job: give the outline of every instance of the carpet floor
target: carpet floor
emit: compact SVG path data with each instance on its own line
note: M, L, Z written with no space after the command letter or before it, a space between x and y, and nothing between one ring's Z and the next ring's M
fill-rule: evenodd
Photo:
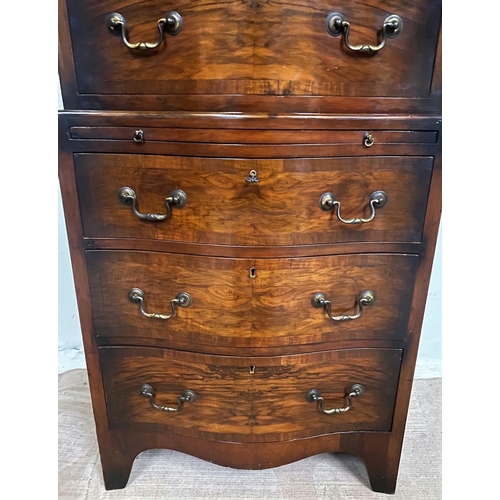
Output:
M78 369L59 374L59 500L145 499L220 500L309 500L332 499L366 500L370 499L441 500L441 379L419 379L414 383L396 491L394 495L375 493L370 489L366 468L360 458L344 454L322 454L280 467L261 471L237 470L218 466L184 454L168 450L147 450L136 458L127 487L121 490L105 491L97 445L86 370Z

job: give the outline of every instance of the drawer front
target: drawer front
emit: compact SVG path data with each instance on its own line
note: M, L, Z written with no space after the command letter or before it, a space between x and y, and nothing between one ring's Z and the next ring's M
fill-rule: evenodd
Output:
M239 357L203 355L157 348L104 347L99 349L110 425L111 429L130 429L165 432L208 439L242 442L264 442L281 441L344 431L390 431L391 427L402 352L396 349L356 349L278 357ZM345 408L349 405L347 395L355 383L363 386L363 393L351 399L351 408L343 413L327 414L321 412L318 403L306 401L306 394L314 388L324 400L324 409ZM191 391L196 395L181 404L178 400L185 391ZM153 408L151 403L174 409L179 411L166 411Z
M361 254L306 258L270 259L232 259L159 253L99 250L86 252L96 336L134 340L145 338L185 344L190 346L251 347L285 346L345 340L401 339L405 338L418 257L414 255L382 254ZM191 298L187 308L170 302L183 291ZM318 293L322 293L331 306L315 303L312 298ZM373 292L375 299L371 304L361 300L363 292ZM155 313L167 316L173 312L173 316L167 319L145 316ZM137 288L143 291L142 301L131 291ZM337 318L360 315L356 319Z
M164 128L140 125L142 126L94 126L90 127L82 126L69 126L69 133L70 139L85 140L106 140L131 142L135 138L134 143L138 141L137 131L143 132L139 140L149 143L163 142L217 144L255 144L261 146L267 144L275 145L282 144L296 145L300 144L347 145L356 145L360 147L366 147L364 143L367 132L362 130L276 130L259 130L256 134L254 130L244 129L190 128ZM436 144L438 140L438 130L371 130L373 140L377 145L402 144Z
M189 94L224 94L421 97L429 96L440 23L441 2L437 0L370 1L354 0L341 3L295 0L266 2L250 1L215 2L207 0L183 0L175 2L116 0L67 0L68 14L78 91L82 94L132 94L136 95ZM182 19L182 30L174 35L164 34L157 49L145 50L128 48L122 40L120 26L115 25L115 37L108 27L111 13L119 13L125 21L127 42L159 42L158 21L171 11L175 11ZM386 38L385 46L375 53L361 53L347 47L347 41L351 46L364 45L378 46L382 40L381 31L387 18L396 14L402 21L402 29L396 38ZM335 10L350 26L348 35L331 36L326 27L327 18ZM173 30L177 23L172 17Z
M432 157L347 157L314 159L248 160L119 154L76 154L74 158L80 203L85 235L94 238L104 237L139 238L224 245L305 245L347 242L420 242L433 163ZM154 213L164 217L167 213L166 198L177 190L183 191L187 199L183 209L169 202L170 215L162 220L144 220L145 214ZM135 213L132 205L120 200L119 193L122 188L132 188L136 200ZM384 206L371 205L371 196L383 190L387 200ZM329 192L340 205L327 206L320 203ZM367 219L373 219L365 223L348 223L355 219Z

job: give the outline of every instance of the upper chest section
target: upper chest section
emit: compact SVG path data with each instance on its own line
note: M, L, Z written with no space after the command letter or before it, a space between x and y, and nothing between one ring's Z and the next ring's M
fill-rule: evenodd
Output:
M61 0L61 75L66 108L117 109L203 109L210 111L229 109L270 109L301 111L315 111L322 107L370 112L396 106L410 110L424 99L432 99L436 92L435 69L441 17L440 0L357 0L334 2L330 0L237 0L219 1L169 0L165 2L124 0Z

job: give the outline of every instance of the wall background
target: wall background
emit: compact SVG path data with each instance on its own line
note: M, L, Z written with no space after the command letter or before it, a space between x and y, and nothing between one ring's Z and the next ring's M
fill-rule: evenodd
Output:
M58 301L58 371L61 372L76 368L85 368L85 362L77 306L64 218L61 199L59 190L58 211L58 286L59 290ZM442 309L442 283L441 279L442 271L442 237L440 228L423 325L419 351L416 367L415 378L442 377L441 355ZM61 94L59 89L58 109L63 109Z

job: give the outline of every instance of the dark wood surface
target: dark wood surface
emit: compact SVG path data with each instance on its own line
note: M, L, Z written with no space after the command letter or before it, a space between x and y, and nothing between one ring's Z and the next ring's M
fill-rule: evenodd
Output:
M147 431L168 432L207 439L236 442L264 442L283 441L344 431L390 431L402 350L356 349L281 357L242 357L212 356L151 348L107 348L99 348L108 408L108 418L112 429L128 428ZM325 409L347 407L346 395L355 382L363 385L365 393L353 399L352 408L344 413L327 415L319 410L316 403L308 403L304 397L311 388L319 390L325 401ZM146 383L154 387L156 404L177 408L177 399L185 389L195 391L196 402L187 403L177 412L159 411L151 406L148 399L139 394L139 388ZM250 374L250 365L255 372Z
M190 143L150 141L140 144L129 141L95 141L73 139L75 148L82 153L86 152L122 154L133 153L177 156L254 159L284 159L305 158L385 156L391 155L402 156L411 156L423 150L428 155L439 152L439 144L419 145L410 143L376 144L368 149L361 144L334 144L290 144L286 145L274 144L250 144L240 143L232 144L188 142Z
M371 485L374 491L386 493L395 493L396 478L388 466L386 459L387 450L392 437L390 432L351 432L335 433L289 441L244 443L207 440L196 437L166 433L124 430L114 430L110 432L113 440L115 453L114 460L103 463L103 471L107 489L125 488L135 458L141 451L157 448L168 448L192 455L219 465L241 469L266 469L291 463L316 454L334 452L352 453L362 458L366 465ZM165 474L169 473L169 464L165 464Z
M139 121L135 127L70 127L69 131L71 139L98 139L117 140L130 142L139 127L143 132L145 141L201 143L246 144L318 144L353 144L358 146L362 145L366 130L262 130L257 134L247 130L227 130L200 128L194 129L147 127L141 127ZM437 142L438 131L377 130L374 136L376 144L431 144Z
M224 245L304 245L364 241L387 241L420 242L432 164L431 157L390 157L269 160L243 160L131 155L79 155L74 158L85 236L93 238L103 237L140 238ZM118 201L118 190L123 187L131 187L137 195L138 212L165 214L165 199L173 189L182 189L188 197L187 205L181 209L173 208L170 218L160 222L142 220L134 214L131 207ZM365 224L346 224L339 221L335 211L322 211L318 200L324 193L332 192L341 203L341 214L344 219L370 216L370 194L383 190L388 196L387 205L377 209L373 220ZM260 183L250 183L246 181L251 170L256 170Z
M358 454L366 462L372 486L376 491L393 492L395 488L409 398L439 218L440 194L440 117L371 117L311 116L298 121L292 116L268 118L259 115L241 116L241 123L231 115L206 114L195 117L185 114L170 116L151 113L132 114L120 113L66 113L60 115L60 176L78 293L84 338L106 487L112 489L125 486L134 458L139 452L152 447L166 447L189 453L222 465L245 468L272 467L327 451L341 451ZM269 141L271 120L283 131L318 130L319 137L328 138L325 132L370 130L436 132L437 143L387 143L368 148L346 142L332 146L340 157L337 161L346 160L353 172L360 171L364 180L372 164L389 170L400 161L410 164L417 179L425 175L425 185L397 183L399 189L409 188L409 197L416 196L423 200L418 241L390 241L389 236L372 241L353 241L317 243L310 239L310 244L260 245L258 241L221 245L215 237L212 243L171 241L145 237L111 237L101 222L103 229L101 238L84 235L81 213L91 213L90 207L104 199L105 195L83 197L76 178L86 177L78 162L83 158L134 158L139 172L143 161L154 166L153 170L191 173L188 167L197 162L204 167L194 171L207 175L216 171L220 163L245 162L245 169L232 168L235 183L249 164L264 164L267 168L287 165L308 165L303 171L294 167L278 172L272 169L274 182L279 175L330 174L329 168L317 167L333 158L305 158L285 159L278 156L294 156L294 147L308 148L318 154L315 147L308 144L308 134L297 136L304 144L283 144L279 150ZM391 418L374 413L372 422L385 422L379 430L331 433L313 437L307 429L270 430L273 425L279 426L281 421L267 416L262 421L262 442L238 444L224 441L214 428L199 430L185 426L180 434L166 429L163 423L141 420L124 422L118 419L127 413L117 409L111 429L108 418L110 409L104 396L100 368L104 370L106 380L115 380L114 375L106 375L121 366L121 361L102 362L100 352L120 352L124 343L138 344L157 360L159 352L170 352L176 357L193 360L197 355L206 362L196 365L203 373L215 366L206 359L279 359L286 354L290 358L312 359L332 349L355 350L375 352L399 352L402 358L400 375L394 379L395 389L394 412ZM165 331L158 327L140 328L140 322L148 320L140 315L138 307L117 291L119 287L141 278L162 292L154 295L146 290L146 310L162 308L165 304L166 283L177 286L178 278L172 278L171 270L182 270L181 277L190 277L197 293L202 292L190 308L181 310L177 318L196 328L183 328L179 336L169 333L171 340L165 340ZM349 277L360 284L372 271L383 292L371 308L366 308L363 318L349 322L347 329L352 334L332 340L333 333L340 331L322 310L313 310L309 302L302 312L299 290L306 289L310 291L315 283L324 285L322 291L328 294L332 290L332 298L354 311L353 292L339 292ZM250 288L252 309L269 308L269 315L249 319L248 310L239 303L234 310L220 308L215 315L206 301L204 311L212 312L210 345L200 343L200 331L206 326L195 316L186 322L186 313L192 314L198 301L222 297L237 302L236 297L249 291L243 279L248 279L249 264L256 264L257 274ZM151 140L139 145L113 136L106 137L110 127L134 129L138 121L148 130L161 134L158 141ZM246 135L237 132L251 158L243 158L233 153L239 149L223 142L227 130L241 131L247 127L253 132ZM202 137L215 142L197 143L183 142L179 129L211 129L215 130ZM381 369L376 369L372 359L360 362L361 370L368 369L373 377L385 377L386 361L380 360ZM100 139L71 137L71 126L93 133L96 126L105 128L99 130ZM226 325L234 320L238 328L247 322L257 335L241 336ZM162 168L158 158L171 158L172 151L179 164L177 169ZM313 333L302 329L293 320L298 317L310 323ZM162 404L175 404L175 394L165 389L165 399L161 399ZM117 394L116 409L129 404L122 392ZM146 400L134 395L143 404L138 411L154 411ZM153 335L146 337L136 337L127 333L139 329ZM215 158L196 158L196 153L208 149ZM278 440L296 431L302 437L286 441ZM222 147L233 159L216 158ZM299 362L296 374L287 380L303 379ZM335 285L339 271L345 273L340 287ZM360 320L370 322L370 327L358 330ZM291 136L283 132L280 140L292 142ZM244 347L238 347L257 337L259 342ZM279 230L288 238L292 230L285 227ZM206 278L218 293L210 294ZM258 415L267 415L264 405L260 405ZM289 209L300 215L298 206L288 205ZM331 362L328 369L335 370L340 362ZM293 338L310 343L293 345ZM114 172L112 161L104 172ZM328 329L324 330L319 326L324 318ZM284 183L285 188L293 190L293 183ZM275 151L276 157L269 160L269 151ZM154 192L157 187L154 182L148 182ZM88 171L96 166L88 160ZM215 403L214 392L207 399ZM91 282L89 287L87 275L87 263ZM137 352L137 347L129 346L130 352ZM277 326L280 321L289 333ZM176 328L172 318L168 328ZM271 427L266 427L266 418L271 420ZM113 202L118 200L113 187ZM225 428L229 435L236 429ZM126 386L128 375L121 378ZM161 345L175 350L161 350ZM98 190L107 188L102 182ZM174 209L174 216L183 211ZM139 371L140 362L133 362ZM248 435L241 440L255 439ZM327 379L334 384L335 376ZM271 407L282 408L277 402ZM166 368L162 364L157 373ZM379 213L390 207L390 202ZM266 389L275 390L275 384ZM101 274L105 277L101 286ZM382 308L375 313L378 304Z
M180 254L237 258L267 258L271 256L275 258L300 257L349 254L362 253L366 251L366 242L360 242L285 246L221 245L209 245L201 243L184 243L160 240L115 238L83 238L84 248L88 250L104 249L111 250L132 250L175 253ZM424 245L424 242L401 243L397 242L379 242L370 244L370 252L414 254L419 253Z
M192 350L203 349L204 345L225 347L258 348L281 346L295 346L299 351L303 345L323 342L373 340L396 340L405 338L413 282L418 262L417 256L401 255L368 254L289 259L230 259L144 252L106 251L86 252L96 336L125 338L130 342L140 342L142 337L180 343ZM332 302L332 315L355 314L359 311L359 295L366 290L372 290L376 296L375 302L364 310L359 319L348 321L332 321L324 310L311 307L311 297L318 292L324 292ZM174 317L167 320L146 317L140 313L139 306L128 299L128 290L137 287L145 291L145 312L167 314L171 311L170 301L180 292L187 292L192 298L191 307L177 309ZM249 276L250 267L255 269L255 279Z
M92 309L85 256L81 249L83 234L80 218L78 198L74 176L74 170L72 156L62 145L62 141L59 142L58 172L69 246L71 254L71 259L84 351L99 451L107 486L111 486L113 482L111 470L119 470L125 474L120 477L128 479L130 472L119 469L120 465L131 463L128 456L124 458L124 456L120 451L116 450L117 442L110 433L107 417L107 410L96 338L93 331Z
M315 158L339 156L421 156L438 154L440 150L441 132L441 118L437 116L418 117L412 116L299 114L255 114L221 113L102 112L88 111L79 113L64 111L59 114L61 146L75 151L84 152L151 154L224 158ZM173 138L183 137L190 129L209 130L210 138L215 142L200 142L160 141L148 140L151 131ZM353 142L331 142L315 140L306 142L307 131L313 131L324 137L331 133L336 139L347 132ZM106 130L124 126L130 127L131 134L128 140L106 140ZM79 139L72 135L72 129L97 129L98 140ZM297 138L301 142L283 144L267 142L274 132L290 139L292 131L297 134ZM144 143L134 143L132 135L136 129L146 130ZM401 138L405 134L410 142L381 142L381 138L389 135ZM365 133L371 133L375 140L374 146L368 148L363 145L362 139ZM230 130L240 137L247 136L243 142L226 142ZM427 141L435 137L437 142L412 142L415 135Z
M398 390L392 437L387 448L387 452L381 465L384 469L384 473L395 487L398 470L402 449L404 433L415 369L425 308L427 300L433 260L441 216L442 184L442 154L437 154L435 158L427 209L427 213L424 228L424 245L420 253L421 259L415 280L414 291L411 306L411 312L408 324L409 341L405 350Z
M432 115L421 114L417 115L400 114L386 115L348 112L332 114L316 113L300 113L260 112L247 113L231 112L205 112L201 110L194 112L179 111L166 113L158 109L154 111L114 111L107 110L97 111L86 109L77 111L65 110L59 112L60 133L62 142L71 138L71 129L100 128L129 127L138 128L201 129L220 130L229 129L233 131L267 131L292 130L296 131L321 130L359 131L361 130L413 132L418 131L440 131L442 119L439 113ZM93 142L93 147L97 147L98 143ZM373 147L369 149L361 148L367 151L373 150Z
M344 5L306 0L199 2L182 0L177 4L126 0L59 0L59 71L65 109L59 116L59 173L103 473L107 490L125 487L135 455L149 448L167 447L230 467L255 469L280 466L318 453L337 451L357 454L365 461L373 490L394 493L440 214L441 190L441 0L354 0ZM340 11L351 24L351 43L377 43L377 31L388 13L403 17L403 32L372 57L353 53L325 31L325 18L331 11ZM154 41L157 21L167 10L178 10L184 21L182 32L146 55L134 53L107 32L105 20L112 11L125 16L130 41ZM139 211L160 212L171 189L181 188L189 195L188 205L162 224L143 222L118 201L117 190L127 184L137 192ZM329 212L319 211L318 198L329 190L341 200L343 217L367 216L367 197L377 188L387 192L389 200L368 225L344 226ZM318 290L328 294L336 313L353 313L361 289L374 289L377 299L357 320L335 324L322 309L312 309L309 297ZM145 318L127 298L128 288L139 285L146 293L145 310L168 313L169 300L184 287L194 302L166 322ZM367 389L344 415L324 415L304 398L306 390L321 389L327 408L343 406L347 387L358 381ZM155 411L137 390L145 381L155 387L159 404L174 405L183 388L195 390L199 399L175 414ZM262 182L251 186L244 181L251 169L256 169ZM145 143L137 144L131 138L137 128L145 131ZM375 144L367 149L362 142L365 133L373 133ZM249 267L256 267L256 279L249 278Z
M441 0L406 1L379 6L377 2L352 2L342 7L314 2L236 2L214 3L189 1L157 7L154 0L134 4L128 0L117 2L85 2L69 1L69 15L65 0L59 0L59 65L65 109L197 111L295 112L300 113L431 113L441 108L440 48L439 38ZM400 37L388 42L381 52L368 57L346 50L340 37L334 38L326 33L325 18L333 10L341 10L351 24L351 43L376 43L378 30L387 14L397 13L403 18L404 28ZM166 44L146 54L137 54L124 46L119 38L108 34L105 18L112 12L119 11L126 17L130 41L150 41L157 36L156 22L167 9L176 9L185 17L183 30L175 37L167 36ZM133 95L124 106L123 94ZM433 61L437 45L439 60Z
M68 0L68 18L78 91L79 95L95 97L98 104L105 95L133 94L138 98L143 95L179 95L179 109L185 108L183 95L315 96L390 97L425 98L429 96L434 68L434 55L438 41L440 22L440 2L435 0L402 1L394 5L377 2L368 3L356 0L345 5L332 5L325 1L229 2L187 1L160 5L154 0L137 3L129 0L80 1ZM388 41L380 52L370 55L354 53L346 48L340 37L330 37L325 28L326 17L333 10L339 10L351 24L350 42L354 44L363 43L378 44L377 32L389 14L398 14L403 20L403 30L400 36ZM125 47L121 40L107 32L106 19L111 12L118 12L126 18L130 42L155 40L157 36L156 22L167 10L177 10L183 18L183 29L176 37L168 36L158 49L139 53ZM146 100L141 100L141 109L151 109Z

